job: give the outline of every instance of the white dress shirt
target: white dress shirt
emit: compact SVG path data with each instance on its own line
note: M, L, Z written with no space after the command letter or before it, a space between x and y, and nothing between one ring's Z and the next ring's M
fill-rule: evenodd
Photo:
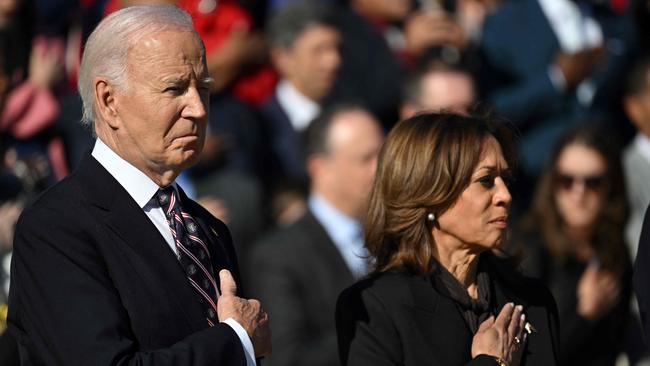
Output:
M276 89L278 102L287 115L295 131L302 131L306 129L310 123L320 112L321 108L318 103L310 99L301 93L291 84L285 80L281 80Z
M155 199L156 192L161 188L146 175L141 171L123 159L98 138L92 152L92 156L110 173L135 201L155 226L167 243L170 249L177 255L177 249L163 210ZM247 366L256 366L254 354L254 349L251 341L245 330L237 321L231 318L222 321L229 325L236 333L242 344L247 361ZM176 190L176 182L172 183Z

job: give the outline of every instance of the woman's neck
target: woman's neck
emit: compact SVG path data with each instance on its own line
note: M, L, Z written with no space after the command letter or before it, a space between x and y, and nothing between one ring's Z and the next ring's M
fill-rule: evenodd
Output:
M444 246L439 245L436 258L441 265L455 277L468 292L469 296L475 299L478 297L477 286L476 282L477 274L478 261L480 253L477 252L468 248L456 248L449 250L445 250Z

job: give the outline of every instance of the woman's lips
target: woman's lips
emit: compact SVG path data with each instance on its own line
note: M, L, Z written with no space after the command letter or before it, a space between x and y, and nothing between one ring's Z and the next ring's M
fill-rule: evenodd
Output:
M499 217L488 222L491 224L499 228L506 229L508 224L507 221L507 216L503 216Z

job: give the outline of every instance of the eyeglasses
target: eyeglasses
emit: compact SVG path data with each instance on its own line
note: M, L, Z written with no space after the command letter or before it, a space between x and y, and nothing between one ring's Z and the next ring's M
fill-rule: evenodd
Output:
M606 178L605 174L596 175L580 176L558 173L556 177L557 186L563 189L568 190L572 189L576 183L584 184L585 189L590 191L594 191L602 189L606 182Z

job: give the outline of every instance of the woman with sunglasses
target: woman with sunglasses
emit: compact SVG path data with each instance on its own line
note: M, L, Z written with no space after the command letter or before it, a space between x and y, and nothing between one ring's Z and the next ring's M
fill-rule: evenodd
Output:
M549 286L555 297L560 315L560 365L613 365L622 348L629 314L628 308L631 291L630 262L624 240L624 226L627 216L627 205L622 170L618 152L611 144L605 132L593 127L582 127L565 136L554 150L549 166L540 179L530 213L523 221L523 236L515 243L521 243L524 251L523 268L527 274L540 278Z
M509 260L495 254L505 241L511 197L507 183L515 167L515 148L512 133L505 123L482 117L427 113L399 122L389 134L381 152L368 210L365 242L374 262L374 273L341 293L337 305L336 322L340 360L343 366L458 366L462 365L483 366L556 366L557 346L557 315L554 301L549 291L541 283L523 277L514 270Z

